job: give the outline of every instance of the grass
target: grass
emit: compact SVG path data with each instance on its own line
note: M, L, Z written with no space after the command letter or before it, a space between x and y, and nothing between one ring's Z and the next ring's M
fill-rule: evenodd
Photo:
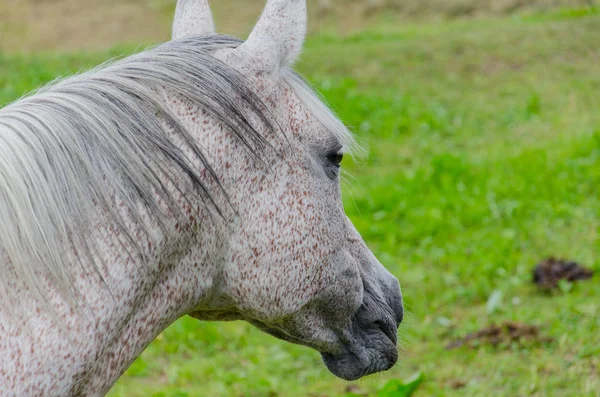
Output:
M315 351L277 341L242 323L200 323L185 317L164 332L141 356L111 392L110 396L315 396L376 395L390 379L405 379L420 371L425 377L415 396L600 396L600 289L596 278L549 295L538 292L531 283L533 265L550 254L580 261L598 271L600 184L600 14L565 10L551 14L394 26L387 24L364 32L345 36L325 35L309 38L299 69L308 76L369 149L369 157L355 162L345 160L344 200L347 212L382 262L401 280L408 310L401 332L403 358L392 371L349 384L329 375ZM98 63L128 49L118 48L108 52L89 54L0 56L0 103L10 101L41 83ZM543 334L555 340L539 346L445 350L447 341L505 319L541 326Z
M167 40L176 0L54 0L50 1L32 0L0 0L0 36L8 39L0 40L0 51L22 52L58 50L62 52L82 49L98 51L125 43L154 43ZM308 0L310 16L310 31L315 32L332 32L336 34L345 34L379 27L384 23L394 26L400 21L465 18L476 19L483 17L521 14L543 17L549 15L556 18L576 16L597 12L596 0L496 0L492 1L470 0L328 0L330 6L323 8L323 0ZM266 0L244 0L242 6L239 0L218 0L210 3L220 31L244 37L254 25ZM566 15L556 15L557 6Z

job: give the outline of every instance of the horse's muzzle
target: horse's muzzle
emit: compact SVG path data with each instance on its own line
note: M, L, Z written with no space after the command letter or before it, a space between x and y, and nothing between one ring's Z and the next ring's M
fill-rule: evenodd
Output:
M398 359L398 350L397 346L398 336L397 332L404 315L401 292L397 281L386 288L378 289L378 293L366 286L363 303L352 319L352 323L343 337L344 343L343 349L338 354L322 353L324 363L333 374L345 380L355 380L367 375L388 370L394 366Z
M397 339L397 328L395 325L382 329L375 323L372 328L364 334L364 339L355 341L339 354L322 353L323 360L328 369L335 375L345 380L352 381L371 374L388 370L394 366L398 359L398 352L396 343Z

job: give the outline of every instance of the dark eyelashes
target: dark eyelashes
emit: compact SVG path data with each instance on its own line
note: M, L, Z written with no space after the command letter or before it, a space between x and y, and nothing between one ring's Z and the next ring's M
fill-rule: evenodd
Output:
M341 151L337 150L329 153L326 157L327 161L326 168L326 173L330 179L335 179L339 176L341 167L341 163L344 157L344 155Z
M327 159L330 164L333 165L337 166L339 168L343 159L344 155L343 153L338 151L339 152L332 152L327 155Z

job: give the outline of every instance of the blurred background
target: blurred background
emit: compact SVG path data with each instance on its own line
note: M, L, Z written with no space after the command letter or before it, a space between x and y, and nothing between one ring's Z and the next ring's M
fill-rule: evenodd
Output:
M597 279L587 277L600 266L597 260L600 228L600 7L594 0L309 0L311 29L303 57L297 65L369 150L366 159L344 160L344 199L346 210L377 256L401 281L408 311L400 332L402 359L391 371L356 382L342 382L327 372L317 352L278 341L243 323L201 323L184 318L165 331L130 368L110 396L346 396L600 396L600 289ZM0 104L8 103L41 84L168 39L175 0L0 0ZM265 4L261 0L215 0L211 2L219 32L245 37Z
M167 40L169 36L169 31L175 0L0 0L0 32L3 36L0 49L14 51L103 49L124 43L145 44ZM520 13L545 12L562 7L594 7L594 0L368 0L309 0L311 31L315 33L322 32L346 34L380 26L385 21L393 28L401 20L444 20L462 18L500 17ZM257 19L264 4L263 0L218 0L211 6L221 32L233 35L246 35Z

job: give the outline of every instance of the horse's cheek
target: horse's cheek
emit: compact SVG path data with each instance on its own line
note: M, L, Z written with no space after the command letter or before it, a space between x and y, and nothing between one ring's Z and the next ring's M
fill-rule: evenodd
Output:
M269 319L280 317L295 312L311 301L329 277L325 267L309 269L306 263L315 261L306 256L309 250L300 250L290 256L281 251L291 252L295 251L294 242L283 242L279 245L274 241L274 245L264 245L262 249L248 246L244 250L234 253L231 258L231 265L225 275L233 299L237 304L240 310L247 311L260 318Z
M292 189L282 192L273 201L272 195L259 195L248 199L246 215L243 224L231 238L227 268L224 275L229 293L239 309L253 312L270 318L288 314L294 312L314 299L315 295L331 280L333 266L328 259L330 248L320 229L322 222L317 215L307 216L306 212L314 212L303 190Z

